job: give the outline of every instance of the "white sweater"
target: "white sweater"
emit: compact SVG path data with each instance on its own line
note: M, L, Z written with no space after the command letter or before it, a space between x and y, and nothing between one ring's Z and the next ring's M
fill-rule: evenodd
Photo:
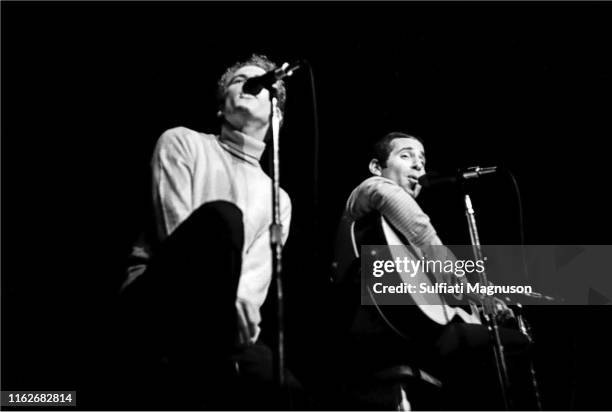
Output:
M201 133L182 127L167 130L159 139L152 158L152 194L156 228L142 235L133 248L127 280L124 287L144 272L155 246L170 234L193 212L204 203L219 200L224 200L236 204L243 213L244 243L241 274L238 287L237 297L253 303L258 308L264 303L271 280L272 269L269 230L271 222L271 179L264 172L258 162L266 146L263 142L224 126L220 136ZM281 219L283 227L283 243L287 238L290 224L291 206L289 195L282 189L280 196ZM203 271L207 268L203 261Z

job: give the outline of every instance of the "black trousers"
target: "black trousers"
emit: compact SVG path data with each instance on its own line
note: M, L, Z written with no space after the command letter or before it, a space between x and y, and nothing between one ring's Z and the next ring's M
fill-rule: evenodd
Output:
M371 306L358 306L359 293L348 291L346 296L338 292L338 305L356 308L351 316L349 310L338 324L347 331L339 340L344 343L338 353L339 366L343 373L339 379L346 383L338 391L342 397L339 402L353 410L391 410L398 404L397 383L403 383L412 407L417 410L499 410L504 408L488 331L484 325L472 325L457 321L442 327L425 318L417 307L411 306L386 308L387 318L404 333L405 338L395 333L383 319L377 309ZM512 402L511 409L533 410L537 407L528 373L530 349L527 339L514 327L510 328L500 327L500 336L505 348L509 376L511 383L508 394ZM381 372L398 365L406 365L427 372L442 382L442 387L438 388L419 379L397 377L382 379L377 377Z
M272 352L265 344L237 346L236 294L241 271L241 259L244 240L242 213L233 203L218 201L204 204L189 216L164 242L156 253L146 272L125 289L122 299L123 328L122 339L127 367L121 380L127 409L193 410L198 409L275 409L278 398L273 382ZM292 377L289 383L296 384Z

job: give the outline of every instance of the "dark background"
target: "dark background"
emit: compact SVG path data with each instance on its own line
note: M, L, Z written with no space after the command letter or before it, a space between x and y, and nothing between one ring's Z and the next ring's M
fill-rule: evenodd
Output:
M328 336L327 282L335 226L350 190L367 176L367 147L372 139L394 129L416 134L425 139L429 169L500 165L514 171L523 195L526 244L610 244L609 155L612 67L608 57L612 46L611 5L607 3L209 3L68 3L2 2L2 390L78 390L80 408L120 408L105 391L119 372L114 363L113 309L126 254L140 229L147 192L148 160L156 140L165 129L180 125L203 131L215 131L215 83L224 68L256 51L282 62L304 57L311 63L316 83L320 136L317 163L309 71L298 71L290 81L286 121L281 140L282 185L293 198L294 211L290 238L285 250L288 350L290 366L307 385L316 385L326 373L324 358ZM608 307L556 307L530 309L538 344L536 361L546 409L610 409L607 392L610 338L605 334L611 313ZM513 244L520 243L517 202L510 180L503 175L472 189L483 244ZM424 206L445 243L469 243L459 192L448 190L423 195Z

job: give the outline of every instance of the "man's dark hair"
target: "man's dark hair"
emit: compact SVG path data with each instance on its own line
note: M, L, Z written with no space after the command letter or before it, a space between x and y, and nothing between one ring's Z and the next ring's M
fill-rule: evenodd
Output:
M400 132L391 132L375 141L372 147L372 154L373 158L377 159L382 168L386 167L386 163L392 150L391 146L391 142L395 139L400 138L411 138L416 140L423 144L423 140L416 136Z
M275 69L278 66L264 55L254 54L251 57L244 61L240 61L229 67L219 79L217 83L217 98L221 107L223 107L228 83L235 71L246 66L256 66L268 71ZM286 100L286 90L284 82L281 80L279 83L277 96L278 100L278 106L283 114Z

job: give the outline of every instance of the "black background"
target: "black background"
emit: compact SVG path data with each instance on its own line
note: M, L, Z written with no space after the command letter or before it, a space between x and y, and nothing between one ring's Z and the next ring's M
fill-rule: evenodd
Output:
M116 375L111 316L126 254L140 229L147 192L148 161L155 141L165 129L180 125L203 131L216 131L215 83L224 68L256 51L281 62L304 57L311 63L316 83L320 134L318 163L316 159L309 71L298 71L290 81L286 121L281 140L282 185L293 198L294 212L290 238L285 251L288 347L289 364L303 381L315 385L326 371L320 360L326 351L328 307L324 304L335 225L350 190L367 175L369 141L391 130L402 130L425 138L429 169L500 165L513 171L522 189L526 244L610 244L609 157L612 69L609 57L612 41L610 3L170 3L18 3L2 2L2 388L18 390L79 389L81 408L120 408L104 390ZM607 307L533 308L531 315L539 345L537 363L546 409L610 409L606 381L598 375L608 372L610 339L605 334L611 313ZM520 241L516 200L509 178L501 176L472 189L483 244L514 244ZM424 196L423 202L444 242L469 243L459 194L449 190Z

